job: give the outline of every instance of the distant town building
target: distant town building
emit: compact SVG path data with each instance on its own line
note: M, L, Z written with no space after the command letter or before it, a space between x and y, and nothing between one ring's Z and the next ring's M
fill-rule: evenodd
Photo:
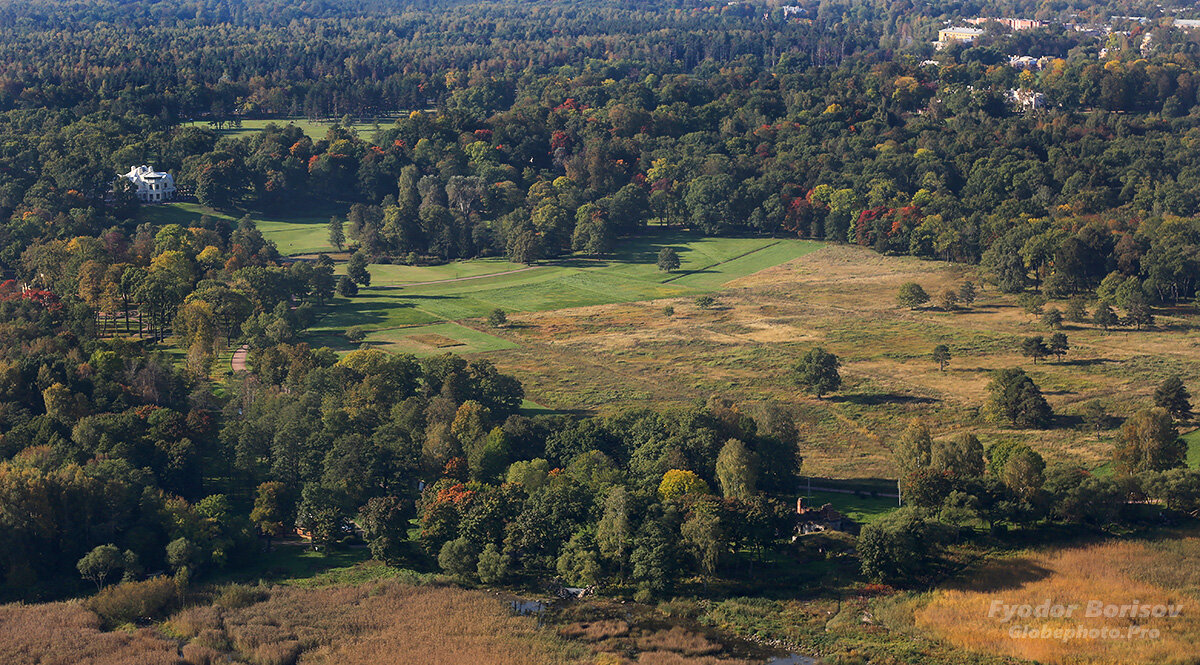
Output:
M1185 30L1191 30L1200 29L1200 20L1196 19L1175 19L1173 25L1178 28Z
M128 173L122 176L135 186L137 197L143 202L152 203L168 201L174 196L176 189L173 178L170 173L155 171L150 165L133 166Z
M954 42L971 43L977 38L984 33L983 29L968 27L952 27L939 30L938 41L934 44L939 50Z
M1005 26L1013 31L1019 31L1028 30L1046 27L1047 23L1044 21L1029 19L1007 18L994 18L980 17L976 18L967 19L967 23L973 25L981 25L990 22L995 22Z

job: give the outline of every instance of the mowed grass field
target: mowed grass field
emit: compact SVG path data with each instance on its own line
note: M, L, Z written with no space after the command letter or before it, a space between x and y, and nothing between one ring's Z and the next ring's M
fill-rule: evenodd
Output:
M812 252L821 245L801 240L765 238L703 238L692 234L665 232L623 241L613 255L602 259L575 257L526 266L495 259L480 259L427 267L371 265L372 283L352 299L337 298L327 315L311 330L315 342L336 345L344 330L357 325L368 331L367 343L391 350L426 355L433 353L492 351L516 347L520 343L508 337L498 337L482 321L492 310L501 309L510 315L668 298L692 298L718 290L724 283ZM672 246L680 253L681 269L668 274L658 270L655 263L660 248ZM461 344L438 344L435 336L444 336ZM468 325L446 325L450 321Z
M1188 445L1187 466L1191 468L1200 468L1200 428L1184 435L1183 438Z
M250 212L251 218L267 240L273 241L282 255L308 254L335 251L328 241L328 222L333 215L345 218L347 211L346 207L329 207L321 210L310 210L302 215L264 215ZM236 223L241 217L205 208L195 203L174 202L163 205L142 207L142 215L145 220L157 224L179 224L185 226L195 226L202 216L206 215Z
M294 125L299 128L314 141L324 138L332 122L312 120L305 118L286 118L282 119L245 119L239 128L228 126L216 131L223 136L243 136L263 131L268 124L275 124L281 126ZM376 130L385 128L393 122L393 118L380 119L356 122L350 126L365 139L370 139ZM210 129L208 121L197 120L181 123L181 126L192 126Z

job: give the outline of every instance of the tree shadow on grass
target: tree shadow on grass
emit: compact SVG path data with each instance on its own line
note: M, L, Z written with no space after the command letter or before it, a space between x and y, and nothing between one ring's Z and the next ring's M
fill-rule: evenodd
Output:
M875 406L891 404L899 405L910 404L934 404L941 401L933 398L891 393L867 393L865 394L835 395L828 398L831 402L845 403L866 406Z
M1103 358L1080 358L1067 360L1057 361L1050 364L1057 365L1075 367L1086 367L1097 366L1117 362L1111 359Z
M947 588L978 592L995 592L1019 588L1024 585L1043 579L1055 572L1027 558L1019 558L988 562L957 581L946 584Z
M1079 429L1086 423L1081 415L1069 414L1054 414L1054 427L1057 429Z

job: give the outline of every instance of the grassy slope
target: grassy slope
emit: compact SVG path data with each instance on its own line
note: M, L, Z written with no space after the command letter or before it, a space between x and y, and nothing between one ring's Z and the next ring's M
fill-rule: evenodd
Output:
M1191 468L1200 468L1200 428L1182 436L1188 446L1187 466Z
M508 312L542 312L568 308L680 297L690 297L716 290L725 282L803 255L818 248L819 244L796 240L758 239L715 239L671 232L625 241L613 256L605 259L573 258L543 263L532 269L495 259L481 259L428 267L371 265L372 284L353 299L337 299L328 315L313 330L314 342L338 347L341 332L352 326L362 326L371 331L367 340L397 350L423 355L447 351L405 340L415 334L442 334L463 342L465 348L454 351L469 352L512 348L516 343L460 326L447 326L445 322L484 317L497 307ZM659 249L668 244L680 250L681 270L668 274L657 270L654 263ZM415 283L452 279L456 276L476 278L461 281L411 285Z
M345 217L347 210L343 207L330 206L316 210L310 209L303 215L264 215L250 212L251 218L266 238L276 243L280 253L286 255L336 251L328 242L328 223L331 216L336 215ZM177 202L159 206L147 206L142 209L143 219L156 224L167 224L174 223L186 226L195 225L203 214L236 222L240 217L204 208L198 204Z

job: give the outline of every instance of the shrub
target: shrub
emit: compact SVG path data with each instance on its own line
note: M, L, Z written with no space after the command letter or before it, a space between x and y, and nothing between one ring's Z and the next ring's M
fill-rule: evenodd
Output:
M183 646L181 650L181 656L183 661L189 665L215 665L226 661L221 653L209 647L194 643L190 643Z
M366 330L360 326L353 326L345 331L345 336L348 341L356 344L360 343L366 338Z
M286 641L264 644L254 649L250 661L255 665L293 665L299 657L302 650L301 644L295 640L286 640Z
M898 301L900 305L911 309L915 309L929 301L930 297L920 285L914 282L909 282L901 285L898 294Z
M1006 420L1019 427L1026 428L1047 428L1052 424L1053 414L1037 385L1020 368L1010 368L997 371L988 387L990 395L988 409L993 418Z
M662 311L665 316L670 317L674 316L675 310L672 305L668 305L664 307Z
M925 519L914 508L904 507L862 528L857 544L864 576L873 582L885 582L906 581L927 570L930 563L937 555L945 538L945 526Z
M214 602L217 606L228 609L239 609L262 601L267 598L267 593L262 587L238 584L232 584L223 588Z
M1069 299L1065 316L1066 320L1076 323L1082 323L1088 320L1088 314L1087 307L1088 301L1086 296L1080 295L1076 295Z
M952 289L945 289L939 297L939 306L942 310L949 311L956 309L959 301L958 293Z
M183 610L172 616L169 622L169 629L172 634L185 638L195 638L208 631L218 630L222 626L221 609L211 606L198 606Z
M504 327L507 323L507 313L503 310L498 308L491 311L488 316L488 324L492 327Z
M439 566L448 574L462 580L467 579L477 572L478 568L477 556L472 543L466 537L461 537L455 540L447 541L440 550L438 557Z
M90 609L98 614L109 627L140 621L157 619L166 615L174 606L178 599L174 582L171 578L160 576L148 580L137 582L125 582L104 589L91 599L88 604Z
M716 301L714 297L710 295L703 295L696 298L695 303L698 308L703 309L710 309L715 305Z

